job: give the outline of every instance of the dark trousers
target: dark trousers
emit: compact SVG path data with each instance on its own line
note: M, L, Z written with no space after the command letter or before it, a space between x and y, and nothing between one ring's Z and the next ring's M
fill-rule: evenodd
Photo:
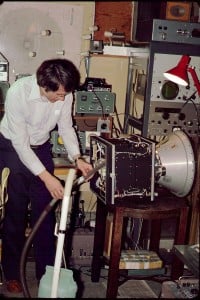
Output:
M6 205L5 216L3 223L2 236L2 264L5 280L20 279L20 260L25 241L25 231L27 223L28 208L29 202L31 206L31 225L33 227L46 206L53 199L43 183L38 176L34 176L24 165L20 160L10 141L6 139L0 133L0 172L4 166L10 168L10 173L8 181L8 201ZM46 265L54 265L55 251L55 238L54 234L55 224L55 215L54 210L51 210L46 217L35 234L33 241L33 247L35 255L36 269L36 277L38 281L45 272ZM48 171L53 175L54 167L51 152L51 146L48 142L38 148L33 150L42 162Z

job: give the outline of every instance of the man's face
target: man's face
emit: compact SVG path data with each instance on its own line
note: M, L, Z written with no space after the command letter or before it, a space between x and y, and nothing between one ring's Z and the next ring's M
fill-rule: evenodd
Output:
M68 93L67 93L62 85L60 85L58 90L56 91L46 91L45 88L41 87L40 86L41 96L45 96L49 101L53 103L57 101L64 101L65 97Z

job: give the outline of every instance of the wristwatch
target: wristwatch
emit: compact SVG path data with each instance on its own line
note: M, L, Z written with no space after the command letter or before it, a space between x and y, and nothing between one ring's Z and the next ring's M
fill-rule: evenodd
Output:
M84 157L80 156L76 158L75 157L74 164L75 162L75 166L77 166L77 162L79 159L84 160L85 160Z

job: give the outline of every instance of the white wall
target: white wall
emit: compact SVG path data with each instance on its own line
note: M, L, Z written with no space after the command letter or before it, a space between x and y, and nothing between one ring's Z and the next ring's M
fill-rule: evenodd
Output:
M43 2L37 1L28 1L30 2L16 1L8 2L4 1L0 6L0 50L9 62L9 83L15 82L16 75L21 74L34 73L41 62L46 59L56 57L62 57L70 59L76 64L80 71L81 75L81 82L83 83L86 77L85 62L85 54L89 49L89 41L82 38L92 32L88 29L94 25L95 11L95 1L47 1ZM126 95L128 68L128 57L124 57L108 55L97 55L90 56L90 67L89 76L94 77L105 78L107 83L112 85L112 92L116 94L116 106L120 121L123 126ZM45 30L50 30L51 34L48 36L43 35ZM119 127L117 122L115 126Z
M9 82L12 83L15 79L17 74L34 73L36 69L42 61L49 58L62 57L70 59L80 68L81 52L85 50L88 46L82 39L82 35L89 32L89 26L93 26L94 16L94 2L53 2L36 2L32 1L28 2L5 2L0 5L0 50L7 59L9 63ZM46 30L50 30L50 35L45 35Z

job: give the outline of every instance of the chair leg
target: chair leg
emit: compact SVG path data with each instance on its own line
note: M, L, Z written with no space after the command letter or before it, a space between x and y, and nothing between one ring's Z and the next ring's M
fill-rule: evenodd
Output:
M177 226L174 243L174 245L178 245L185 244L186 240L186 236L187 224L186 220L188 220L188 217L189 207L185 207L181 209L180 213L179 222ZM178 279L183 273L184 267L184 263L181 262L178 257L174 254L173 255L172 267L171 274L171 278L174 280Z
M91 278L92 282L98 282L100 277L101 268L103 252L105 236L106 219L107 213L106 207L104 203L100 200L98 198L97 203L96 218L96 222L94 240L93 253Z
M4 284L3 283L3 272L2 265L0 262L0 285Z
M111 243L110 258L108 275L107 290L107 295L106 295L108 299L117 297L118 287L119 267L120 258L121 252L121 241L122 237L123 219L123 208L119 207L116 207L115 210L113 222L112 240Z

